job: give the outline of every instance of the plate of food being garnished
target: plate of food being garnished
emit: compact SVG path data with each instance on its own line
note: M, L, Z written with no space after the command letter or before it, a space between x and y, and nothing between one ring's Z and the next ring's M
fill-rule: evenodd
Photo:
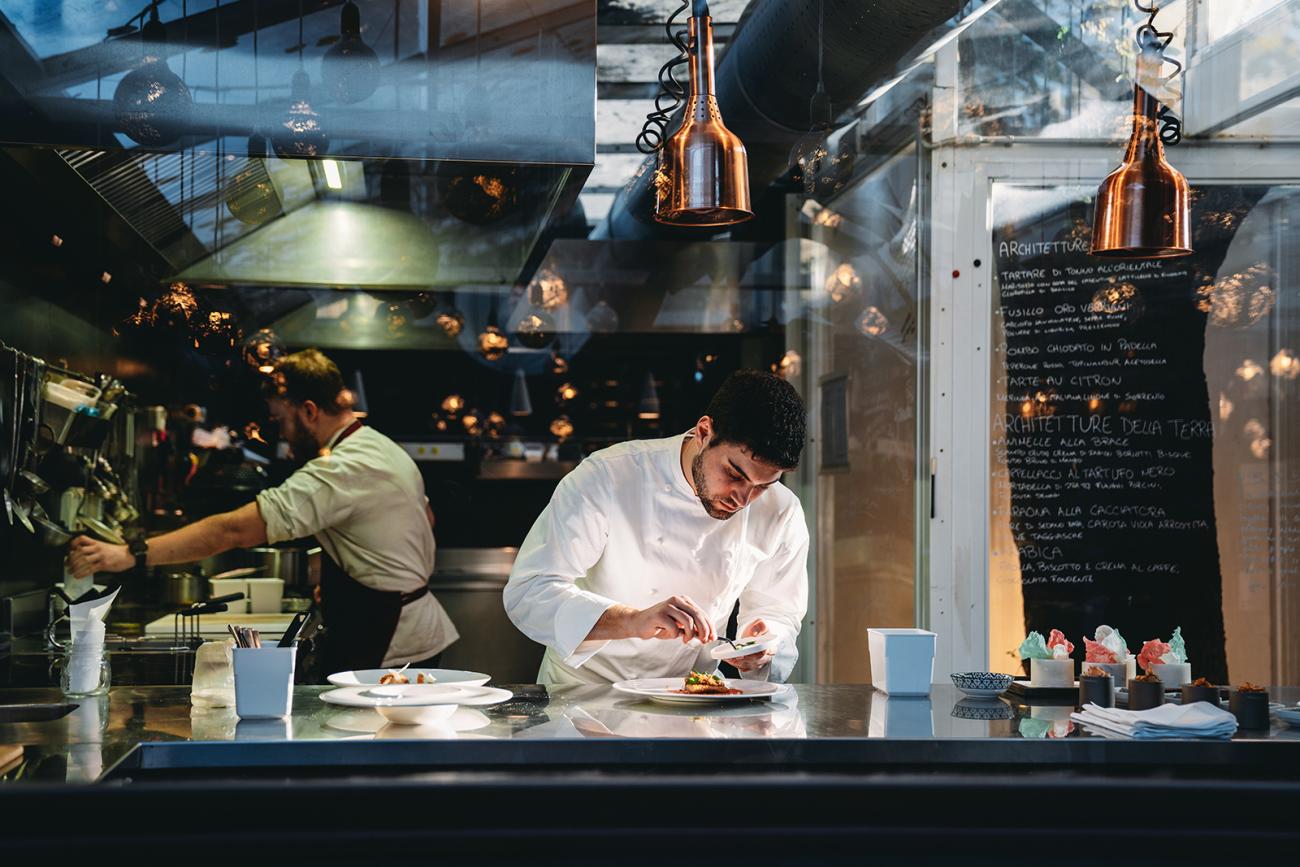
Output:
M652 701L671 704L721 704L771 698L781 689L781 685L762 681L738 679L727 680L718 675L693 671L684 678L651 678L621 681L613 684L615 690Z

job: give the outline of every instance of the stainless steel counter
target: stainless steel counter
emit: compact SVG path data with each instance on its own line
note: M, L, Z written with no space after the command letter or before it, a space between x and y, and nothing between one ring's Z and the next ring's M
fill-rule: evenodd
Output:
M1054 766L1089 769L1192 768L1215 774L1296 772L1300 765L1300 731L1275 720L1270 732L1241 732L1231 741L1125 741L1097 737L1068 722L1069 708L966 701L949 685L936 685L930 698L895 698L858 685L795 685L775 700L722 708L681 708L636 701L605 687L566 688L549 692L538 686L516 686L515 700L483 709L460 708L446 726L416 727L387 724L376 711L327 705L318 698L328 687L296 687L292 717L274 721L240 721L232 708L193 708L184 687L122 687L99 699L69 700L80 705L63 719L44 722L0 724L0 742L25 745L24 769L7 774L10 780L88 782L103 778L144 778L192 773L229 776L250 769L323 769L409 770L417 768L653 765L667 767L925 768ZM7 690L0 693L2 703L60 702L53 690ZM1275 699L1295 704L1300 688L1276 689Z

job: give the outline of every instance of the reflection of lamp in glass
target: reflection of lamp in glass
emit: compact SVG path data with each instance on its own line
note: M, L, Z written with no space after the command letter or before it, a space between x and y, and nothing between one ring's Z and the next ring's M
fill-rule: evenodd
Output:
M1153 11L1147 22L1138 29L1138 54L1131 136L1122 165L1104 179L1099 189L1094 215L1091 254L1102 257L1144 259L1181 256L1191 254L1190 188L1185 178L1165 160L1164 141L1174 145L1181 137L1179 124L1147 89L1160 79L1165 39L1173 36L1155 31Z
M1263 375L1265 369L1252 359L1246 358L1235 372L1236 376L1245 382L1249 382L1259 376Z
M833 303L839 304L848 299L856 297L862 292L862 281L851 262L843 262L828 276L824 284L824 290Z
M563 375L568 371L569 367L567 360L557 353L553 353L551 361L551 373L558 376Z
M482 420L482 414L476 409L471 409L462 416L461 421L465 432L472 437L477 437L481 435L483 431Z
M1275 294L1267 282L1270 276L1270 269L1265 263L1257 263L1244 270L1217 279L1206 277L1196 291L1197 309L1210 315L1210 323L1216 327L1243 328L1253 325L1270 314L1275 306Z
M533 290L531 285L528 290L530 303L525 313L515 325L513 329L519 344L531 349L540 349L548 345L555 338L557 327L555 320L547 311L545 304L539 305L533 300Z
M1269 369L1273 376L1281 379L1294 380L1300 373L1300 360L1291 350L1283 348L1270 361Z
M1243 433L1249 441L1249 447L1255 458L1262 460L1267 458L1271 445L1271 439L1268 435L1268 429L1257 419L1249 419L1243 427Z
M156 299L151 309L151 323L158 327L174 329L187 329L198 310L198 300L186 283L178 281L170 284L167 290Z
M352 104L364 100L374 93L379 84L380 65L376 52L361 39L360 13L356 4L349 0L344 4L341 14L340 41L328 50L322 60L321 78L328 92L341 103Z
M773 371L783 379L789 381L799 376L802 362L801 355L796 350L790 349L785 352L777 364L773 365Z
M438 185L440 200L447 211L464 222L476 225L484 225L496 222L514 211L518 204L520 189L519 169L511 166L490 164L473 164L463 165L445 164L440 170Z
M823 48L824 0L819 0L817 85L809 106L810 129L798 138L791 150L789 160L793 180L802 185L805 196L810 198L816 195L822 168L829 156L827 137L831 130L833 122L833 112L830 100L825 88L823 72Z
M196 318L194 322L196 347L207 353L215 354L228 352L236 346L242 334L234 315L228 311L209 310L205 316Z
M556 391L556 400L557 404L562 405L569 403L578 397L579 391L572 383L566 382L558 387Z
M739 138L725 127L718 108L714 82L713 36L707 1L694 0L692 14L688 21L688 44L680 44L690 65L690 87L681 124L661 145L654 180L656 202L654 216L657 221L673 225L718 226L742 222L753 217L749 192L749 176L746 150ZM653 114L647 121L648 127L655 123ZM643 130L641 140L648 138Z
M569 295L566 282L561 275L549 268L544 268L537 274L537 284L540 296L540 306L548 311L557 309L567 303Z
M618 330L620 322L617 312L608 304L604 300L600 300L587 311L586 318L588 327L592 333L612 333Z
M432 414L433 430L439 433L446 433L449 429L447 418L440 413L436 412Z
M278 336L271 329L265 328L257 331L246 339L241 350L241 355L245 363L254 370L264 375L268 375L274 371L276 361L285 354L285 346Z
M435 322L448 338L456 338L464 328L465 320L463 313L453 306L450 305L439 310Z
M410 309L408 305L398 302L390 302L380 305L376 310L376 316L383 320L390 335L398 336L404 333L411 320Z
M247 142L248 156L240 169L224 184L224 200L232 216L244 223L251 225L259 225L282 214L283 210L279 195L266 169L266 138L259 135L252 135Z
M509 340L503 331L497 325L488 325L478 336L478 346L480 353L485 360L492 362L500 360L508 350Z
M450 417L454 418L460 414L464 409L466 405L465 399L458 394L453 393L445 397L440 405L441 409Z
M500 437L504 432L506 428L506 420L504 416L498 412L493 411L488 413L483 425L485 433L489 438L496 439Z
M879 337L888 330L888 319L878 308L873 305L867 307L859 317L856 324L859 331L866 336Z
M562 442L573 435L575 431L574 426L567 415L561 415L552 421L549 427L550 432Z
M652 371L647 372L638 404L638 418L645 420L654 420L659 418L661 409L660 402Z
M521 369L516 369L513 382L509 409L512 416L523 417L532 415L532 407L525 372Z
M150 304L145 298L140 297L133 312L123 319L119 325L113 327L112 332L115 336L131 335L142 331L152 325L153 321Z
M355 415L363 418L368 415L368 403L361 370L355 370L350 379L349 386L346 390L345 402L349 405Z
M1229 419L1234 409L1234 405L1224 392L1220 392L1219 399L1219 418L1225 421Z
M171 70L166 61L166 28L160 23L156 0L149 9L149 20L141 29L142 58L140 64L123 78L114 92L114 109L118 124L130 138L141 145L160 146L173 143L186 131L193 108L192 96L184 81Z
M310 95L310 79L304 70L300 69L295 72L292 81L289 107L273 129L271 139L275 151L281 158L309 158L321 156L327 151L329 139L321 125L319 116L311 104Z

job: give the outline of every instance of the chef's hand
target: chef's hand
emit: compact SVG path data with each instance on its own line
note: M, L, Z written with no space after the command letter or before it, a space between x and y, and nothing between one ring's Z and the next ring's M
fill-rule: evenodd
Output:
M667 639L680 638L683 643L689 643L694 637L705 643L716 640L716 633L709 617L696 603L686 596L673 596L665 601L651 607L637 611L630 617L630 630L635 637L646 639Z
M122 572L132 568L135 564L135 559L126 545L115 545L95 540L85 536L78 536L70 541L67 559L68 568L76 578L83 578L96 573L111 572Z
M775 650L771 648L765 650L725 661L740 671L754 671L770 663L775 656ZM768 631L765 623L761 619L755 621L742 632L737 640L765 635Z

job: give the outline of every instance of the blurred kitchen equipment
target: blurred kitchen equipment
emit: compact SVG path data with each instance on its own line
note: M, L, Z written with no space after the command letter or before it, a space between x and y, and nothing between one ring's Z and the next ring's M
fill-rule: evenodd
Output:
M311 589L320 583L321 550L319 546L303 544L259 547L251 549L252 563L258 567L260 576L283 579L285 592L298 595L310 595Z
M157 601L171 605L189 605L206 600L206 580L201 573L182 571L170 571L162 573L160 578L155 579L156 592L152 597Z
M430 591L444 608L460 633L460 638L443 652L441 663L444 667L489 671L498 683L532 683L536 678L544 648L526 637L509 621L500 599L517 554L516 547L496 548L440 548L437 553L435 573L429 584Z

